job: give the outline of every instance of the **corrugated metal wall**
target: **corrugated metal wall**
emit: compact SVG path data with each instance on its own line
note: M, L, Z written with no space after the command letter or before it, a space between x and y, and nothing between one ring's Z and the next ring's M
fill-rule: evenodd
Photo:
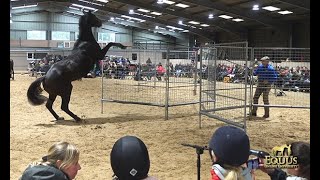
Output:
M13 40L17 40L21 39L22 40L26 40L27 38L27 31L23 30L11 30L10 33L10 39Z
M27 71L28 65L27 56L27 52L10 52L10 59L13 59L14 63L14 68L15 72L20 71Z
M258 29L254 30L251 30L249 33L249 46L256 47L290 47L290 43L289 40L290 34L289 30L280 30L262 29Z
M35 49L42 49L42 46L48 50L52 48L57 48L57 44L61 41L43 40L27 40L27 30L36 30L47 31L47 35L50 40L50 31L70 31L70 41L76 41L75 32L78 32L78 24L79 18L64 14L46 13L31 13L33 14L21 15L12 17L13 22L10 27L11 49L18 49L22 51L11 51L10 58L14 60L15 64L14 70L19 71L26 71L28 67L29 62L27 59L27 53L35 50L26 50L27 48L34 47L39 47ZM159 34L155 34L151 32L139 32L133 31L124 27L123 28L109 24L103 24L102 28L94 28L93 32L96 37L99 32L116 33L116 41L123 43L127 45L132 45L132 41L137 40L146 42L151 43L158 43L161 41L164 46L166 42L175 43L174 39L170 39L163 36ZM132 54L130 52L127 56L131 59ZM112 52L112 50L108 53L113 53L117 54L117 52Z
M13 40L26 39L27 30L55 31L68 31L72 33L78 32L78 24L79 18L78 18L64 14L46 13L32 13L34 14L21 15L12 17L13 22L10 27L10 38ZM133 34L131 29L130 29L113 26L110 24L104 24L101 28L94 29L94 31L99 32L116 33L116 41L121 42L130 42L132 45L132 39L142 39L150 41L154 40L157 41L173 41L159 34L155 34L146 32L134 32ZM75 40L74 35L75 34L71 34L71 40ZM97 33L94 34L97 35Z
M310 23L296 23L298 24L294 24L292 29L293 33L293 38L292 47L301 48L310 48Z

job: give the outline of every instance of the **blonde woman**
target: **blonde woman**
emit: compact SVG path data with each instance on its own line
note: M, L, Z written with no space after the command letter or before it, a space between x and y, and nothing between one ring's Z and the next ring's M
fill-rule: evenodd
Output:
M251 173L251 169L246 167L246 162L248 161L250 153L250 144L249 139L246 133L242 129L232 126L222 126L215 131L209 143L209 153L211 157L213 163L211 171L211 176L212 176L211 180L251 180L255 179Z
M57 142L50 147L47 155L43 157L41 162L34 162L29 164L25 171L24 171L20 180L71 180L75 178L78 172L81 168L79 162L79 156L80 152L75 146L67 142Z

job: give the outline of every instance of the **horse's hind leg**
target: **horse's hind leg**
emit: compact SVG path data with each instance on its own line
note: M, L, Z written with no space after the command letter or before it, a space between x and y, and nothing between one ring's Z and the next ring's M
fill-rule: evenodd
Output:
M46 106L47 108L55 118L57 120L61 120L65 119L63 117L59 117L53 109L52 107L53 103L55 100L57 96L58 95L55 95L49 94L49 97L46 103Z
M69 90L69 92L65 93L62 97L61 95L62 99L62 102L61 109L64 111L73 118L74 118L76 122L78 122L82 120L76 115L69 110L69 105L71 94L72 89L72 85L70 85Z

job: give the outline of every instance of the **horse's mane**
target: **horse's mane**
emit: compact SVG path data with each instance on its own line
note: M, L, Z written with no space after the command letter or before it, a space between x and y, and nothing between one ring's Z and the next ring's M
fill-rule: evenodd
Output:
M79 27L83 27L86 26L87 23L86 22L85 18L87 18L86 13L85 16L81 16L79 19Z
M88 17L91 13L91 11L87 11L89 12L82 12L85 14L79 18L79 27L82 27L87 26L87 19Z

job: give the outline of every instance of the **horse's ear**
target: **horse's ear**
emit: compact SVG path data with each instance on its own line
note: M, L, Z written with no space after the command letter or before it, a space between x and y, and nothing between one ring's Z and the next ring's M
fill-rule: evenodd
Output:
M81 12L84 14L86 14L86 11L85 13L84 8L81 8Z
M92 11L90 10L87 11L89 12L87 13L92 14Z

